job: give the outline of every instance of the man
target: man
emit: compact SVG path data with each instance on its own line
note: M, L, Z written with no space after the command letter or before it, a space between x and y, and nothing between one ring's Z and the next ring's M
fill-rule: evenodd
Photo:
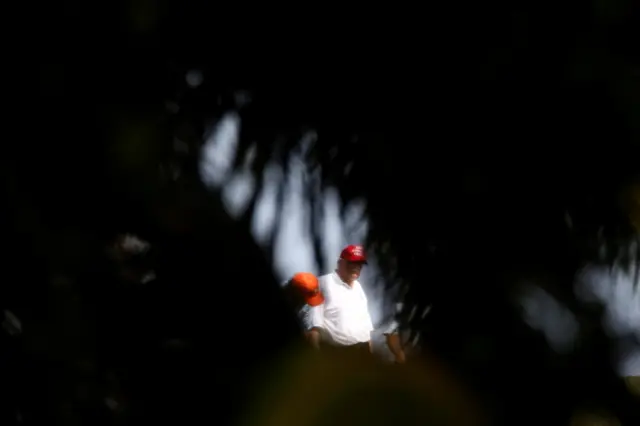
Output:
M310 331L312 327L310 316L310 309L320 305L324 302L324 298L319 289L318 280L314 274L304 272L295 274L285 285L285 291L291 305L298 316L304 331L307 338L314 347L318 348L319 342L310 338Z
M394 357L394 361L399 364L405 363L406 359L406 350L419 350L418 345L419 336L417 335L412 336L409 330L405 329L401 329L400 325L397 319L398 315L403 315L403 303L396 303L396 313L391 322L383 334L384 334L388 348ZM411 322L416 313L418 307L414 306L407 317L405 316L407 322ZM422 311L421 318L422 320L428 314L431 308L429 305Z
M335 272L319 277L320 290L324 296L326 302L311 309L310 318L312 328L309 339L317 345L321 341L329 348L336 348L371 353L371 334L373 327L369 311L367 298L358 280L363 266L367 263L366 256L362 246L358 245L349 245L341 253Z
M394 361L399 364L405 363L406 357L399 331L399 324L395 315L385 332L383 333L385 337L387 345L390 351L394 357ZM396 304L396 316L402 311L402 304Z

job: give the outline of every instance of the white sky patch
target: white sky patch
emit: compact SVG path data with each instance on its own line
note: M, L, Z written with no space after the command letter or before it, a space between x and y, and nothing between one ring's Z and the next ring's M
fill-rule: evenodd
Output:
M289 175L287 176L284 203L281 211L279 232L275 239L274 254L274 268L281 282L287 279L296 272L306 271L318 274L313 251L312 238L309 231L310 212L311 206L306 196L303 184L306 170L305 164L299 155L292 154L289 160Z
M276 222L277 210L277 196L279 186L283 183L284 177L283 172L281 167L273 162L269 162L265 167L263 181L263 186L258 196L255 213L252 219L251 227L251 231L258 244L264 247L268 243Z
M244 213L256 190L256 180L251 170L251 166L256 154L256 148L253 146L248 149L245 155L243 166L232 174L229 180L222 189L222 200L226 208L233 217L238 217Z
M522 305L524 309L524 320L533 328L543 332L551 348L559 353L566 353L572 350L579 330L579 325L577 320L572 312L560 303L552 296L538 286L531 285L527 287L527 291L521 300Z
M584 271L576 286L576 294L584 301L598 301L604 304L606 308L604 323L605 328L611 336L620 336L624 334L633 333L640 339L640 285L637 272L640 265L634 264L627 270L616 265L612 268L602 267L590 267ZM621 364L618 371L623 375L640 375L640 347L626 347L621 349Z
M215 129L211 135L205 143L203 147L200 165L200 173L204 183L213 187L219 187L230 175L237 153L240 119L238 115L230 112L224 115L220 121L216 124Z

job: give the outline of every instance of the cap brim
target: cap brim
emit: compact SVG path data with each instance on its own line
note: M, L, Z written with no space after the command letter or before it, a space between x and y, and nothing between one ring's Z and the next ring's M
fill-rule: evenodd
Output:
M360 258L353 258L343 257L342 259L348 261L348 262L357 263L366 264L368 263L366 259Z
M324 298L322 294L318 293L306 299L306 303L310 306L314 307L315 306L322 305L320 304L324 303Z

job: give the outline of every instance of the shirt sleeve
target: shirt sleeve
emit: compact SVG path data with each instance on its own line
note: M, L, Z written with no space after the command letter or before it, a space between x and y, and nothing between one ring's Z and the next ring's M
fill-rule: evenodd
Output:
M324 304L320 304L320 305L312 307L307 305L305 308L305 312L302 321L305 330L310 330L314 328L324 328L324 323L323 319L324 317Z
M395 308L395 313L392 317L387 327L383 333L385 335L389 335L398 333L399 325L399 323L397 319L397 315L399 315L402 311L403 307L403 303L396 303Z
M299 314L299 318L301 323L304 330L307 331L311 330L313 328L313 324L311 312L311 307L307 305L304 306L304 307L300 309Z
M399 326L397 320L393 319L389 325L384 331L383 334L385 335L389 335L397 333Z

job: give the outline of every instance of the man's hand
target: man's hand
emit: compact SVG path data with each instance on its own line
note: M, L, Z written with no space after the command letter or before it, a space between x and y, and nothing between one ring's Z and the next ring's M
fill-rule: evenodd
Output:
M311 345L314 349L320 349L320 334L318 329L317 328L313 328L306 333L307 339Z
M406 360L405 354L403 350L400 350L398 353L394 354L395 358L395 363L400 364L404 364Z

